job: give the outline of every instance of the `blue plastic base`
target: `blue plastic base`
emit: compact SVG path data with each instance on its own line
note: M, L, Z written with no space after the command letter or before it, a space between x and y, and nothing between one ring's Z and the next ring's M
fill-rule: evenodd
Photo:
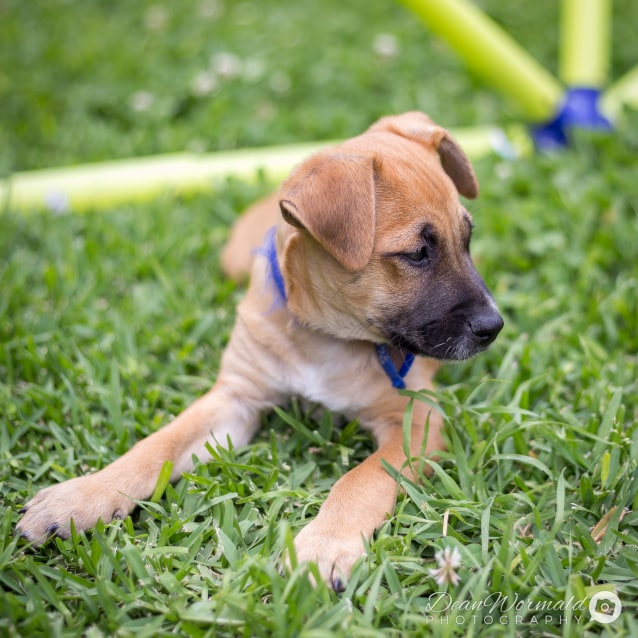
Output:
M576 87L568 90L560 110L555 118L544 125L532 127L532 136L537 147L542 150L549 150L566 146L569 141L568 137L569 129L577 128L611 130L611 124L600 111L599 104L600 91L598 89L582 87Z

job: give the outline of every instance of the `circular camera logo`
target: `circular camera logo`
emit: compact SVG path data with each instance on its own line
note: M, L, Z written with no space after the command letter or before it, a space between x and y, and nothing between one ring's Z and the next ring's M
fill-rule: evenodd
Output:
M622 605L619 597L614 593L605 591L601 591L592 596L589 603L589 611L593 620L602 624L609 624L618 619L622 610Z

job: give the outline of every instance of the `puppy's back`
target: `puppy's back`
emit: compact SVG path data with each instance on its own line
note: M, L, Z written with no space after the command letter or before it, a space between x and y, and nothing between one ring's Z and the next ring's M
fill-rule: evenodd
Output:
M220 255L221 266L226 275L236 281L244 281L249 277L254 256L254 252L263 242L267 230L278 223L280 216L278 200L278 193L273 193L255 203L244 212L233 225L229 238Z

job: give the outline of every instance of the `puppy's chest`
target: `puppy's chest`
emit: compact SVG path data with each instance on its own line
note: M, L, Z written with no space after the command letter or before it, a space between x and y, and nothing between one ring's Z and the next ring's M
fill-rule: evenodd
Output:
M378 364L374 359L373 344L336 344L328 342L308 344L297 349L286 375L290 393L321 404L333 410L347 415L355 413L370 403L379 390L378 386L382 380L379 376Z

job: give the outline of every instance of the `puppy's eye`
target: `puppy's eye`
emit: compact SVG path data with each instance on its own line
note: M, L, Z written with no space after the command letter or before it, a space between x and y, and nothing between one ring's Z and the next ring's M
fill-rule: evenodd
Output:
M428 247L424 245L417 252L404 253L404 257L411 263L414 265L422 265L426 264L429 260L429 252Z

